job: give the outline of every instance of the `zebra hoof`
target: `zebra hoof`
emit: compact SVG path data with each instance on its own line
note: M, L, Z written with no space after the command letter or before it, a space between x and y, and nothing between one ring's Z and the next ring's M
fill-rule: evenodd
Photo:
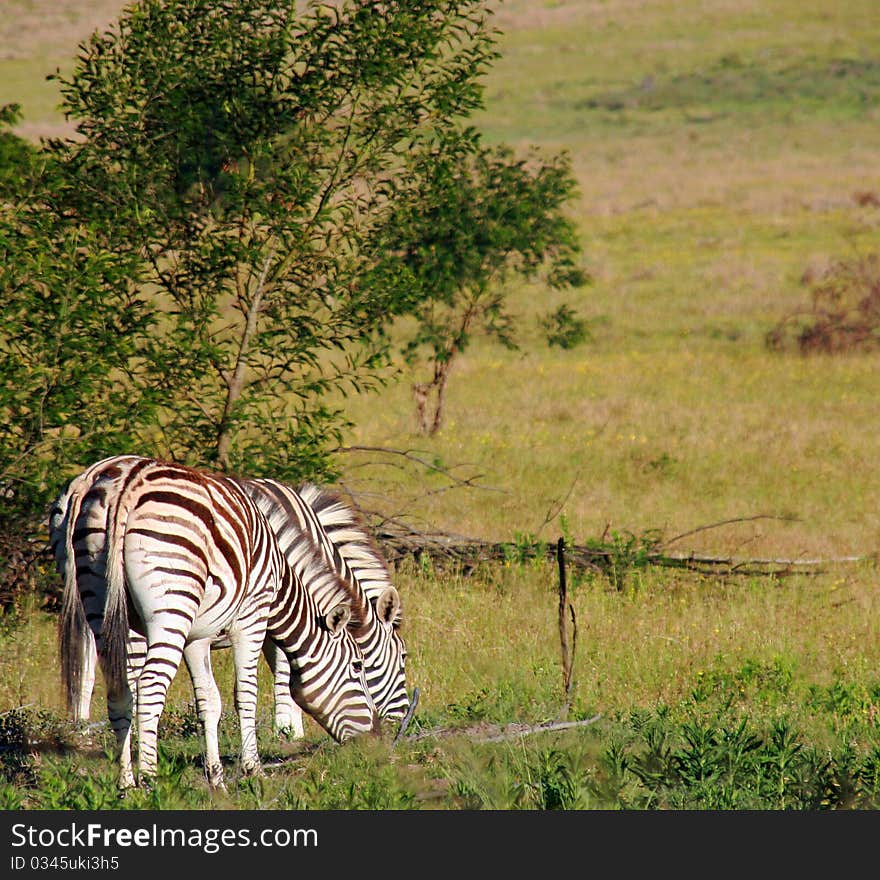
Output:
M212 789L226 790L224 780L222 765L217 764L206 767L206 776L208 784Z
M260 763L252 764L242 765L242 775L247 778L260 777L264 775L263 769Z
M118 790L121 797L125 795L130 790L136 788L136 782L133 773L128 772L121 775L117 783Z
M142 775L139 781L139 788L148 793L153 792L156 787L156 778L151 775Z

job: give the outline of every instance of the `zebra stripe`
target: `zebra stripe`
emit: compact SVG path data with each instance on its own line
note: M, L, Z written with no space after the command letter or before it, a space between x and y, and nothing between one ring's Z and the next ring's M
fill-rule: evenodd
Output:
M367 598L373 604L363 613L370 625L355 632L365 656L370 691L381 717L396 719L404 717L408 707L404 670L406 650L398 631L402 614L399 596L393 586L383 557L357 514L332 494L311 484L304 484L296 491L273 480L237 480L263 509L291 564L296 565L296 553L291 551L301 532L307 532L323 551L329 563L339 571L355 604ZM53 546L61 547L66 521L61 512L69 508L68 518L76 520L78 493L109 470L117 477L139 460L138 456L119 456L97 463L77 477L55 503L49 526ZM262 650L273 673L276 728L298 738L303 735L302 713L290 695L290 670L283 653L267 639ZM137 675L146 653L144 638L132 631L129 642L129 682L135 696ZM76 556L79 578L101 582L104 573L100 557L92 546L82 561ZM94 679L92 662L92 675L83 680L78 712L73 717L86 718ZM106 517L99 510L87 533L93 538L103 538ZM306 583L322 609L334 604L315 589L315 583L306 576ZM65 569L65 555L56 551L56 563L61 574ZM65 585L65 608L76 589ZM228 646L228 642L215 640L212 647ZM71 548L66 558L75 558ZM71 529L66 532L68 546Z
M95 638L108 689L108 710L120 750L120 784L133 784L132 768L124 763L130 747L131 699L125 668L129 626L145 636L149 648L138 685L139 770L142 778L156 773L156 730L170 682L183 656L192 675L206 736L206 768L211 782L223 780L215 741L220 699L210 669L210 643L218 638L228 639L235 653L236 699L242 726L242 768L249 773L259 768L255 736L256 666L266 633L282 647L293 669L293 697L338 741L376 728L379 722L366 688L361 654L345 625L352 612L343 605L321 619L313 599L284 557L265 518L235 482L224 477L147 459L131 464L112 503L106 529L106 581L78 594ZM62 655L73 670L84 656L74 614L65 616L62 628ZM99 477L82 499L79 518L68 517L67 533L77 533L85 515L84 534L89 535L88 512L92 501L104 503L105 480ZM313 578L339 579L315 550L305 568ZM65 681L69 691L76 678L75 673ZM80 565L66 565L67 576ZM305 546L299 549L305 559L309 555ZM346 598L341 585L336 595Z
M303 483L297 489L298 494L314 512L326 536L332 543L336 551L346 560L359 584L369 599L375 604L386 589L392 585L386 561L359 515L335 494L310 483ZM402 620L402 607L397 605L393 622L396 629L400 627Z
M64 582L60 620L60 628L81 645L82 655L74 659L65 650L60 653L62 680L68 700L68 712L75 721L89 720L91 697L95 681L96 661L95 641L80 598L103 595L105 577L104 550L107 518L106 505L108 488L122 478L142 457L130 455L106 458L92 465L70 481L50 508L49 515L50 544L59 574ZM102 487L94 493L86 510L86 521L77 526L84 497L100 478Z
M240 480L242 486L265 514L289 562L295 567L297 563L291 544L302 532L310 535L314 543L323 550L326 559L340 574L355 607L359 609L364 624L352 630L364 656L368 686L380 716L394 720L402 720L409 706L405 677L406 648L399 632L401 603L380 553L354 511L342 504L337 497L311 484L304 484L296 490L274 479ZM271 650L264 652L273 670L276 690L282 690L288 673L283 656L271 654ZM332 599L307 580L320 608L325 608ZM301 716L295 719L294 730L301 736L302 722Z

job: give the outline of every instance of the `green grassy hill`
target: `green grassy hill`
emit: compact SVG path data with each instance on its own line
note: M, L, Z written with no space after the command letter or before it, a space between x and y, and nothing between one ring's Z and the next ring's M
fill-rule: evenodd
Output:
M581 192L572 209L582 234L585 266L596 279L590 287L564 294L528 284L511 291L521 348L515 354L477 341L451 377L447 428L431 442L415 436L409 372L390 390L346 404L357 426L352 443L419 449L498 491L448 492L412 508L412 514L440 528L498 539L541 528L547 510L573 487L563 512L574 535L600 534L607 523L637 531L657 527L676 533L721 520L766 513L799 520L698 533L692 546L729 552L746 540L754 552L827 554L873 553L880 533L870 500L877 495L878 476L858 464L871 458L875 357L808 359L768 353L764 337L785 315L810 303L804 275L815 277L833 260L874 249L880 212L874 199L858 198L880 190L876 159L880 140L880 64L873 55L880 25L871 2L744 5L715 2L509 2L496 6L502 56L486 81L486 108L477 121L488 140L571 153ZM7 23L0 101L20 100L24 106L23 133L41 133L66 124L53 109L59 95L42 75L71 65L77 42L112 18L120 3L50 3L17 3L21 15L40 16L45 25L19 41ZM591 341L569 352L547 346L537 320L565 300L589 323ZM415 469L400 486L418 493L426 472ZM400 476L381 468L379 492L392 491ZM347 476L355 488L363 480L360 466Z
M880 142L880 78L873 53L879 24L870 3L751 4L654 2L650 3L506 3L498 14L504 52L487 83L487 107L479 122L489 139L571 153L582 193L575 209L593 285L575 293L556 294L537 286L512 292L520 319L518 354L479 344L464 358L450 385L448 430L426 447L446 464L468 463L501 493L450 493L426 506L425 517L451 530L497 537L540 528L548 510L573 487L563 510L575 535L600 534L608 523L636 531L657 527L674 534L720 520L761 514L793 517L797 522L762 522L694 534L687 548L788 555L873 553L880 533L872 502L879 478L868 462L875 423L876 357L806 359L767 352L765 337L781 318L811 301L804 277L816 277L832 260L874 250L880 213L873 199L858 196L880 190L876 159ZM353 407L361 443L426 446L410 434L414 423L404 382L381 403L361 401ZM590 322L592 342L569 352L546 347L536 319L565 300Z

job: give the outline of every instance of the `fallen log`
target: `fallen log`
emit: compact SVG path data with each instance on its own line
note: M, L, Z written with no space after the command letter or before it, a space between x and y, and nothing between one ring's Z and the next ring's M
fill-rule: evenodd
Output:
M540 541L506 541L496 542L440 532L424 532L390 527L386 524L373 531L390 564L396 565L408 557L420 562L427 558L436 566L457 566L464 575L471 574L479 565L542 559L553 562L557 556L557 544ZM678 569L698 574L723 575L740 577L763 576L785 577L797 574L819 575L832 565L876 562L876 555L815 558L757 558L670 552L649 546L640 550L638 564ZM627 562L614 547L597 544L566 544L566 560L569 565L582 571L606 572Z

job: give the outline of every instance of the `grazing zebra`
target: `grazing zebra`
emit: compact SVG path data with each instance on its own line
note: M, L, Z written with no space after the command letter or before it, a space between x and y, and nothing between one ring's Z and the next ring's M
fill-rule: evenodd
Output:
M357 515L334 495L311 484L303 484L297 490L271 479L239 480L244 489L263 511L283 550L293 565L289 545L303 532L309 534L317 546L321 547L329 563L339 571L354 602L359 607L366 603L364 614L366 624L353 633L364 655L368 687L381 717L393 720L402 720L409 706L405 680L406 648L400 635L401 603L381 554ZM284 656L268 643L263 652L273 672L277 707L285 692L289 671ZM295 705L290 707L292 736L303 736L302 712ZM328 597L313 589L318 607L327 607Z
M105 548L109 505L113 502L123 480L135 465L146 460L142 455L116 455L91 465L70 481L51 506L49 513L49 536L57 570L63 581L61 619L84 634L81 640L83 655L71 667L71 658L61 653L62 680L68 683L69 714L74 721L87 721L90 716L91 699L95 683L96 659L95 641L86 625L81 597L105 590ZM128 657L128 676L130 689L136 702L138 675L146 657L147 645L143 636L133 630L129 634ZM288 688L276 709L285 724L290 723L292 699ZM211 647L229 647L228 640L219 639ZM90 502L83 507L83 500L88 492ZM68 560L75 560L69 567Z
M403 718L409 705L405 681L405 646L399 633L401 605L380 552L357 515L333 494L307 483L295 490L274 480L236 480L264 511L291 565L297 565L296 547L303 531L309 535L340 574L353 603L363 608L359 617L365 622L353 632L364 654L368 685L380 716L394 721ZM54 504L50 514L50 538L60 575L65 576L64 613L76 613L70 599L77 596L76 580L81 581L80 590L104 579L102 551L106 520L106 505L114 484L141 458L137 456L117 456L92 465L70 483ZM283 653L267 638L262 650L273 673L276 728L298 738L303 735L302 712L290 696L290 668ZM94 680L94 660L87 656L76 702L69 710L75 719L86 719ZM132 631L129 646L129 682L135 694L137 676L147 650L142 636ZM87 508L93 521L77 522L82 496L100 478L96 501ZM313 589L315 583L307 579L306 586L312 591L320 610L327 610L334 602ZM76 567L67 567L66 559L76 559ZM224 646L224 642L214 640L213 648ZM86 645L94 655L93 642ZM371 604L362 607L365 598Z
M292 697L337 741L378 729L378 716L366 686L362 655L347 626L352 615L341 580L305 535L298 549L304 561L298 569L330 591L334 582L339 603L322 616L297 571L290 567L262 513L232 479L146 458L132 465L116 491L106 522L105 581L79 593L85 618L94 636L107 687L108 714L118 742L121 787L134 785L130 756L132 698L127 678L126 657L130 627L146 638L147 653L138 681L139 775L143 781L156 773L158 722L171 681L184 658L192 678L206 737L206 771L211 784L223 784L216 732L221 701L210 668L210 644L219 638L231 644L236 674L236 702L242 731L241 764L246 773L260 769L256 743L256 669L261 647L267 635L282 649L292 669ZM76 703L72 691L83 656L82 615L68 614L62 619L61 646L69 706ZM81 500L82 512L103 492L100 477Z
M49 539L57 570L63 581L61 620L61 630L73 628L80 636L81 656L75 659L61 651L62 680L67 684L68 711L74 721L87 721L90 716L90 703L95 680L96 660L95 641L84 611L82 598L92 598L104 591L107 513L106 506L116 491L115 486L143 457L131 455L102 459L71 480L51 506L49 512ZM135 655L145 656L145 643L141 636L132 633L137 643L129 647L129 665L136 665ZM83 497L94 488L84 514L86 520L79 522ZM130 669L129 679L132 686L136 677Z

